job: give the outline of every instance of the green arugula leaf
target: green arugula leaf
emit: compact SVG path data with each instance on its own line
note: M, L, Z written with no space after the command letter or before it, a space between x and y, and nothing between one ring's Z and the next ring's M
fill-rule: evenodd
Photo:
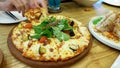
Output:
M72 29L72 27L68 25L68 21L69 22L67 19L64 19L60 20L59 26L60 25L64 25L63 29L61 30L68 30Z
M35 30L35 35L31 36L31 38L41 39L40 38L41 36L45 36L49 38L53 37L53 35L58 39L61 41L63 40L66 41L70 39L70 36L67 34L61 31L64 30L71 30L72 28L73 27L69 26L68 22L69 24L69 20L65 19L62 19L58 20L54 17L49 17L47 18L40 24L36 26L33 26L34 32ZM58 23L54 26L51 25L50 27L49 23Z
M98 17L97 19L93 20L93 24L95 25L102 20L102 17Z
M32 36L29 37L33 38L38 39L42 36L40 34L36 34Z
M60 29L56 27L52 27L53 31L53 33L61 42L62 40L66 41L70 39L70 36L60 31Z
M41 34L43 30L39 29L34 29L36 34Z
M49 37L48 38L52 37L52 31L48 29L47 29L43 31L42 35Z
M42 29L47 26L48 22L42 22L42 23L36 26L31 27L34 29Z
M52 23L56 21L56 18L52 16L50 19L50 23Z
M58 25L57 28L58 26L59 30L63 30L64 26L65 25Z
M38 32L40 31L36 29L38 31L35 35L31 36L31 38L35 38L38 39L42 36L45 36L49 38L50 37L52 37L52 32L48 29L47 29L43 31Z

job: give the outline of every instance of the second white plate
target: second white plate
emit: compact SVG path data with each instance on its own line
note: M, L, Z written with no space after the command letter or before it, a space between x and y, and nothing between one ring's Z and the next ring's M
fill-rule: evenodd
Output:
M91 19L89 23L88 28L91 33L96 39L110 47L120 50L120 41L118 42L117 43L112 40L109 39L99 33L95 31L94 27L97 25L93 23L94 20L99 18L100 16L95 16L97 17L94 17ZM104 17L105 16L103 16L100 17ZM100 23L100 22L101 21L97 22Z
M111 5L116 6L120 6L120 0L103 0L103 2L104 2Z

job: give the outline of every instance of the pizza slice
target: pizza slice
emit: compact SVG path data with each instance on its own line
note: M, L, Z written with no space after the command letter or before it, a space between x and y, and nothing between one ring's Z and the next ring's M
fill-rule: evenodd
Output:
M38 41L35 41L33 45L27 50L22 54L24 56L31 59L35 60L48 61L57 61L59 59L58 48L55 43L54 40L55 39L49 38L51 39L48 39L52 41L48 44L39 43Z
M40 22L45 18L49 15L48 14L47 11L43 8L38 8L34 9L31 9L26 12L24 13L26 14L24 14L27 19L33 24L35 25L40 23L38 22Z

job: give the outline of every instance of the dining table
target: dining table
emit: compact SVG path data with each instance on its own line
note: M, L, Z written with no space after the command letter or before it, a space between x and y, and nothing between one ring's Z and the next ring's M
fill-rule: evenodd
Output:
M120 53L120 51L116 49L110 47L104 44L99 41L94 37L92 35L92 46L89 51L85 56L80 59L75 63L71 65L63 67L64 68L110 68L113 63ZM89 7L81 6L73 2L63 2L65 3L61 3L61 6L62 12L56 13L49 13L52 15L62 15L73 18L77 20L82 23L83 26L88 27L89 21L90 21L92 17L97 16L96 10L91 6ZM9 24L0 24L0 48L2 51L4 55L4 59L2 67L0 67L1 68L35 68L33 67L32 67L20 61L13 56L10 51L8 47L7 40L9 33L13 27L14 27L18 24L20 23L18 22L19 23ZM120 7L113 6L103 3L102 4L102 5L105 9L110 10L120 11Z

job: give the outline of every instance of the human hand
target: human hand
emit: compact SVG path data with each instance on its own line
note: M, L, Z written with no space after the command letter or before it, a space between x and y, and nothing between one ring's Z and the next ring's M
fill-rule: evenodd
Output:
M34 8L41 7L45 8L47 12L47 0L30 0L29 3L30 8Z
M0 6L1 10L7 11L16 10L18 10L19 12L23 12L23 13L27 10L31 8L44 7L47 11L47 0L5 0L7 1L3 2L1 8Z
M29 9L29 5L28 0L6 0L6 1L2 3L2 5L1 9L5 11L18 10L19 12L23 12L23 13L27 10Z

